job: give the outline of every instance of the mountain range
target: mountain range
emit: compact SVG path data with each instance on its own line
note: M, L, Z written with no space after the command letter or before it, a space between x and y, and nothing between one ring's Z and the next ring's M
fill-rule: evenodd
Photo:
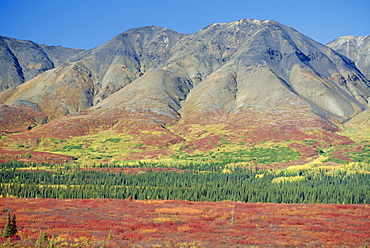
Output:
M368 122L370 95L370 36L358 37L351 36L341 37L325 46L311 39L292 28L273 21L243 19L237 22L212 24L193 34L184 34L165 28L154 26L131 29L116 36L106 43L90 50L82 50L42 45L0 36L0 130L4 137L0 141L1 147L6 150L39 151L73 155L80 159L93 159L93 155L99 154L98 162L111 162L125 160L167 158L179 153L194 154L207 152L234 144L245 148L265 142L287 145L309 156L316 154L311 148L299 142L308 139L318 141L322 146L350 144L353 140L338 133L344 125L360 114ZM87 151L85 155L75 151L78 147Z

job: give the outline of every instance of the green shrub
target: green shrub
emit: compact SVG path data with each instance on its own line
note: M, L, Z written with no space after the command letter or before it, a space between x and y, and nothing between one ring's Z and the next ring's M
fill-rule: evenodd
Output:
M103 143L109 142L116 143L120 142L121 140L121 138L108 138L110 139L106 139Z
M80 145L67 145L63 147L63 150L68 151L75 149L82 149L82 144L78 144Z

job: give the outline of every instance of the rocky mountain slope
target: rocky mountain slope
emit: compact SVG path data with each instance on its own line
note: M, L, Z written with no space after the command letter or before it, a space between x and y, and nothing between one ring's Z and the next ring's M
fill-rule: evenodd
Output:
M57 67L57 66L66 62L72 57L83 51L83 50L67 48L55 46L49 46L37 44L31 41L19 40L7 37L0 36L0 91L17 86L33 78L43 72L51 69Z
M88 51L84 52L73 58L69 57L70 62L62 64L56 68L34 77L25 84L17 88L13 88L3 93L0 97L0 102L6 103L9 106L24 109L36 104L37 114L49 119L54 119L72 113L87 109L108 96L129 84L138 78L154 65L162 63L169 55L168 51L182 34L166 29L155 27L146 27L140 29L130 30L113 38L112 40L103 45Z
M338 52L346 56L352 60L356 63L356 65L367 78L370 78L370 35L366 36L346 36L340 37L329 43L327 45Z
M337 124L347 120L369 108L370 83L352 60L331 49L312 40L291 28L275 22L244 19L236 22L213 24L193 34L186 35L164 28L152 26L128 30L99 47L80 53L68 62L38 75L18 87L0 93L2 117L0 124L1 129L8 132L24 129L33 129L21 134L11 136L2 142L5 147L11 147L14 142L24 142L23 146L40 149L40 143L47 148L52 139L69 139L80 136L89 141L82 146L89 147L94 141L93 134L105 132L128 135L132 139L140 140L141 154L155 146L162 148L151 157L173 153L172 145L181 144L182 149L210 150L222 142L257 143L263 141L279 141L310 138L323 139L335 143L347 142L349 140L331 133L337 129ZM129 155L122 159L141 158ZM49 137L49 142L41 142Z

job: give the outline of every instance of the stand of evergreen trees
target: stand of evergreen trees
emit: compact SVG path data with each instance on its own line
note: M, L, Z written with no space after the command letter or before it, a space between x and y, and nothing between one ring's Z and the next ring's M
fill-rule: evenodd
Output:
M7 218L7 220L5 224L4 229L2 233L2 236L6 238L15 236L19 230L17 230L16 217L14 213L12 217L9 211L8 213Z
M307 171L292 172L288 176L286 172L275 173L277 172L258 170L257 168L237 169L230 173L222 173L223 165L204 166L198 171L192 168L183 172L169 171L148 171L138 174L113 173L104 171L87 171L79 169L59 170L53 172L41 171L31 171L19 170L23 165L13 166L9 164L2 164L0 174L0 193L4 196L13 196L31 198L112 198L125 199L130 197L134 199L179 199L193 201L211 201L234 200L244 202L302 203L333 203L356 204L370 204L370 174L358 173L349 174L344 171L337 173L329 173L321 171L315 174ZM289 180L278 182L272 180L279 177L295 177L299 175L301 180Z

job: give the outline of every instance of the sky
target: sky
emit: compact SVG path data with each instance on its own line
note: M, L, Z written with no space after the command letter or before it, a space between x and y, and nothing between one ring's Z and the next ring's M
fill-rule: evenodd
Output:
M320 43L325 44L341 36L350 35L361 36L370 35L370 0L181 0L130 0L0 0L0 35L25 40L31 40L39 44L56 45L74 48L89 49L101 45L120 33L132 28L154 25L171 29L185 34L194 33L210 24L217 23L231 22L246 18L248 19L273 20L293 28Z

